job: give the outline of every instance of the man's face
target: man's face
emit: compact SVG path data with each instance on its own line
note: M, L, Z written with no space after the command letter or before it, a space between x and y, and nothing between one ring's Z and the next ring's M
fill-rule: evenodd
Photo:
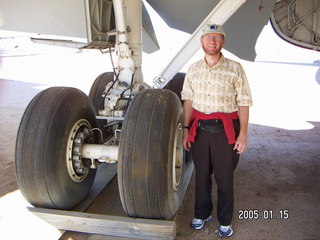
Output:
M204 35L201 37L201 41L202 47L203 49L206 54L212 56L220 53L221 50L224 44L225 40L223 35L219 33L212 33Z

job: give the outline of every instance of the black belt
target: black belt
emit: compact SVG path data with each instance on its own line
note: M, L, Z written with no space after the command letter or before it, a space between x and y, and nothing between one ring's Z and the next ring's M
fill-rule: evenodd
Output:
M208 120L199 120L199 126L212 126L224 124L223 123L221 119L210 119Z
M224 132L224 128L223 123L221 119L211 119L209 120L199 120L199 126L198 124L199 129L204 131L207 132L211 133L211 134Z

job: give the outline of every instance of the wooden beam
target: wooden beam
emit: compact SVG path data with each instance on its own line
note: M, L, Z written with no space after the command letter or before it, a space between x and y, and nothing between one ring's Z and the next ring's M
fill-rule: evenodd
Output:
M174 221L157 220L115 216L114 216L68 211L48 209L38 208L28 208L28 210L37 216L59 229L63 230L67 230L92 234L98 234L129 238L148 239L174 239L176 232L176 226Z

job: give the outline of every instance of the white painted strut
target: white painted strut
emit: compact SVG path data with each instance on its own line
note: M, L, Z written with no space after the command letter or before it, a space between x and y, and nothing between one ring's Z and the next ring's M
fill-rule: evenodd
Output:
M126 9L126 15L127 25L129 26L130 30L128 33L129 45L134 62L135 72L134 79L134 83L142 83L143 81L143 77L141 68L142 62L142 1L140 0L124 0L124 4Z
M200 42L200 38L202 33L202 29L204 25L210 22L217 24L223 25L242 5L247 1L245 0L221 0L217 5L209 14L205 19L198 27L187 42L177 54L162 71L154 80L154 88L163 88L176 74L187 62L199 49L201 45Z
M84 144L82 145L81 156L82 158L95 159L96 159L100 162L114 163L118 161L118 146L108 146L96 144Z
M115 13L115 17L117 30L117 42L119 53L118 65L119 69L118 68L119 74L119 78L118 78L120 82L125 82L129 85L131 85L131 82L132 76L134 72L134 62L131 56L131 52L129 46L129 41L127 35L127 29L125 17L124 12L125 10L123 6L123 1L121 0L113 0L113 4Z
M113 0L115 16L117 31L117 46L119 51L118 68L119 74L119 79L121 82L125 82L129 85L131 85L132 75L134 74L134 82L142 82L142 78L143 78L141 69L142 55L142 37L141 33L142 25L142 5L141 0Z

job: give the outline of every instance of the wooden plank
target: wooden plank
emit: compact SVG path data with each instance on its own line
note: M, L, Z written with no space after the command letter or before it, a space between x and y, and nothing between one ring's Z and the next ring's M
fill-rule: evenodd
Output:
M66 211L50 209L33 208L29 208L30 211L57 228L63 230L93 234L105 235L113 239L121 239L125 238L136 239L174 239L176 232L176 228L175 221L177 214L174 216L172 221L144 219L96 214L86 213L81 212L85 211L116 174L117 166L116 165L103 165L99 167L95 181L91 190L86 199L72 211ZM183 197L186 191L194 169L192 159L190 159L186 162L184 175L181 184Z
M176 232L176 226L174 221L155 220L149 219L144 219L125 217L104 215L69 211L37 208L28 208L28 210L37 216L59 229L63 230L67 230L92 234L98 234L121 237L144 239L174 239Z

